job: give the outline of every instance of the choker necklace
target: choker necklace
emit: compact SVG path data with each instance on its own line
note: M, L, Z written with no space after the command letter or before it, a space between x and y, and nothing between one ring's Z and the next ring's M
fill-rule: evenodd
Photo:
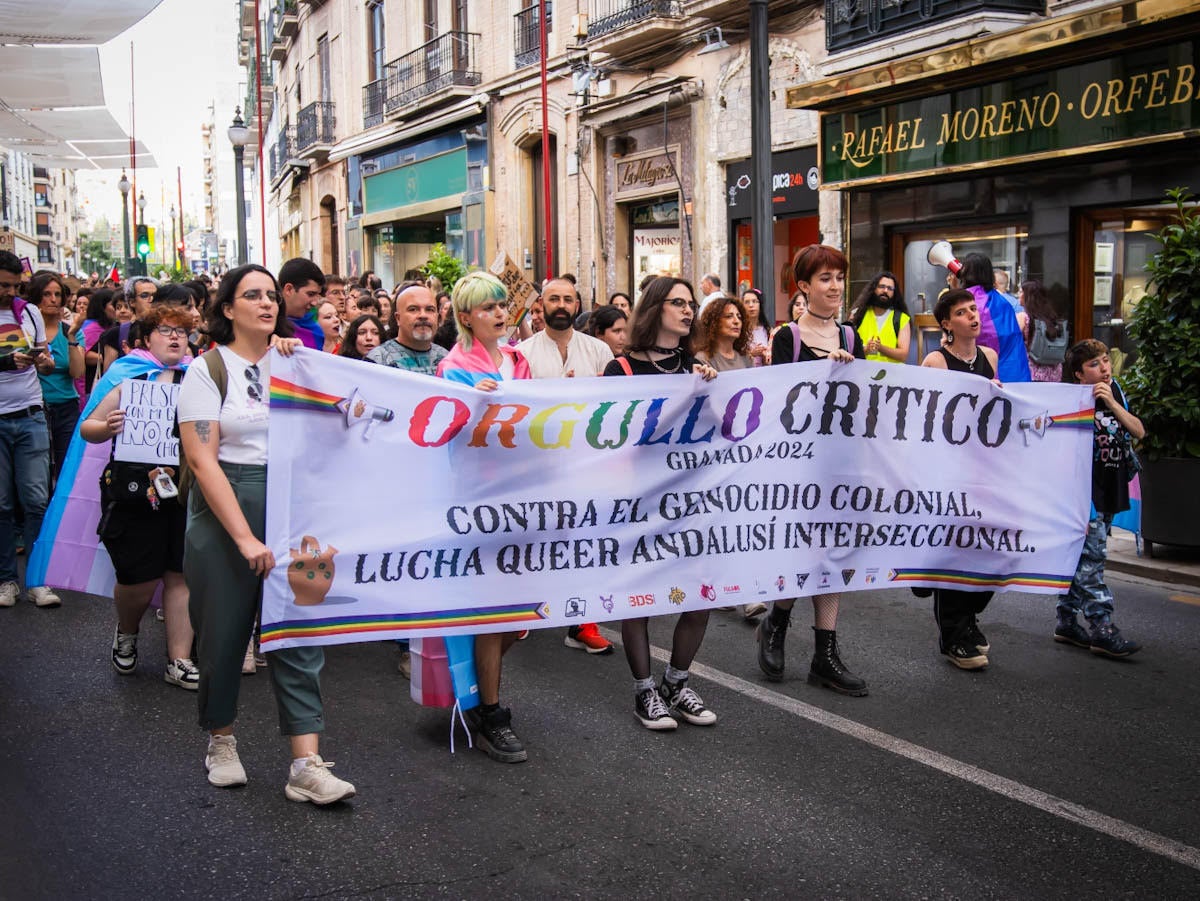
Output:
M816 319L826 322L832 321L836 318L837 314L836 312L828 316L822 316L813 312L810 307L806 312L811 316Z
M650 351L670 356L681 352L678 345L672 348L668 348L657 346L653 346L649 348Z

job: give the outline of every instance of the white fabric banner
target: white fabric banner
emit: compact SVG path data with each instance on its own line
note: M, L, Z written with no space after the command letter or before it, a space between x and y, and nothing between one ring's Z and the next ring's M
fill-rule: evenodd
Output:
M724 373L709 384L692 375L505 382L492 394L444 380L304 350L272 360L267 539L278 561L263 591L262 644L268 647L550 627L824 593L926 585L1058 593L1070 585L1089 515L1093 404L1089 387L1057 384L995 385L979 377L901 365L808 363Z

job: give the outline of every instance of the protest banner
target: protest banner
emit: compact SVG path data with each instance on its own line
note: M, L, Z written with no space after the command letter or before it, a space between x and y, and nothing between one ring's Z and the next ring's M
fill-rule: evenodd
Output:
M508 317L509 337L513 335L527 314L530 306L539 295L538 291L525 277L523 272L507 253L501 252L492 263L489 269L506 287L512 306Z
M151 380L127 379L120 386L120 407L125 414L124 426L114 440L114 460L130 462L177 465L179 458L179 438L173 433L180 385L168 382L159 382Z
M931 585L1057 593L1069 586L1087 525L1090 493L1092 402L1087 386L1030 384L1001 387L978 377L914 367L820 362L723 373L711 383L691 375L506 382L490 394L454 383L306 351L272 361L267 540L279 563L266 580L262 617L263 647L538 628L824 593ZM349 471L361 489L349 494L327 488Z

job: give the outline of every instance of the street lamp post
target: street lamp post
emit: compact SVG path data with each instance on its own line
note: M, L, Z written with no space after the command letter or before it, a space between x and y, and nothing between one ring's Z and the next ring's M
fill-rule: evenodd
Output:
M128 269L131 257L130 250L130 228L128 196L132 186L123 168L121 178L117 185L122 196L124 252L125 265Z
M244 186L244 149L249 139L249 130L242 118L240 107L238 107L233 121L227 133L234 150L235 162L235 184L237 231L237 255L238 265L244 265L247 261Z
M143 192L140 192L137 200L138 214L138 221L139 225L145 225L145 209L148 204ZM140 263L139 270L139 274L144 276L148 274L146 259L139 256Z
M176 232L176 219L177 211L173 204L170 210L170 215L172 228L173 269L177 269L179 265L178 246Z

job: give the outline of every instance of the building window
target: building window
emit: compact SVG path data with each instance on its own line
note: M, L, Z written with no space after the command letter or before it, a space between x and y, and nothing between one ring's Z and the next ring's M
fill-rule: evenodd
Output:
M384 5L382 0L377 0L368 4L368 50L370 65L368 81L376 81L383 78L386 59L386 49L384 23Z

